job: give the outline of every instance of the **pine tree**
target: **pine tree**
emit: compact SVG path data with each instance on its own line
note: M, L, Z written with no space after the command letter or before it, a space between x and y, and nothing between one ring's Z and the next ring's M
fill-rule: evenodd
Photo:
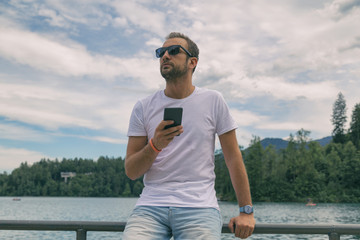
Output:
M333 107L332 121L334 128L332 132L333 140L336 143L345 143L345 124L347 120L346 113L346 102L344 96L341 92L339 92L337 100L334 102Z
M358 149L360 149L360 103L359 103L357 104L356 104L352 113L351 121L350 125L349 134L350 139L357 148Z

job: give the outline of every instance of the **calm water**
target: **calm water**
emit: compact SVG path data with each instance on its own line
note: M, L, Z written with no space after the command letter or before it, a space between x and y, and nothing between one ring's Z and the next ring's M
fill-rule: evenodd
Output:
M136 198L42 198L25 197L18 201L13 201L11 197L0 197L0 220L55 220L78 221L126 221L132 210L136 202ZM288 223L343 224L347 223L360 224L360 204L319 204L314 207L306 207L305 204L295 203L256 203L255 207L257 223ZM57 232L19 231L6 231L4 230L0 232L0 240L7 240L11 239L22 240L36 240L41 239L62 240L66 239L75 240L76 236L75 232ZM253 235L250 239L306 239L317 240L328 239L328 236L318 235ZM87 239L92 240L120 240L123 233L88 232ZM230 218L238 212L237 203L220 202L221 210L224 222L228 222ZM224 234L221 240L226 240L235 239L231 234ZM360 239L360 237L352 236L342 236L341 239Z

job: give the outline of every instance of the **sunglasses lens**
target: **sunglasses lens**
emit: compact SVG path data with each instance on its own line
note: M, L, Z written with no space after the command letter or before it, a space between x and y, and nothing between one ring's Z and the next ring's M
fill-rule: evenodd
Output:
M164 47L156 49L156 56L157 58L161 58L164 54L166 52L167 48Z
M170 46L168 49L169 54L171 55L175 55L179 53L180 51L180 46Z
M156 49L156 57L159 58L163 57L163 56L167 50L170 55L175 55L179 53L180 51L180 46L178 45L172 45L174 46L164 47L163 47Z

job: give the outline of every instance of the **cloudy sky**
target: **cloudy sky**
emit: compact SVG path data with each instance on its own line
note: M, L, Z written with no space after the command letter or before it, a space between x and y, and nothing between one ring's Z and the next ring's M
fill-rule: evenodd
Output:
M164 81L159 73L159 64L154 55L154 50L162 45L165 36L172 31L183 32L197 42L200 49L200 61L193 80L196 86L219 90L224 95L239 126L237 133L239 144L247 148L253 136L285 138L302 128L311 131L311 138L316 139L331 135L332 127L331 120L332 106L339 92L343 93L347 102L349 121L354 104L360 102L360 0L253 0L192 1L142 0L125 1L119 0L80 0L74 1L52 0L6 0L0 2L0 172L13 170L23 162L33 163L43 158L56 159L82 157L96 160L100 156L125 157L128 122L135 101L165 87Z

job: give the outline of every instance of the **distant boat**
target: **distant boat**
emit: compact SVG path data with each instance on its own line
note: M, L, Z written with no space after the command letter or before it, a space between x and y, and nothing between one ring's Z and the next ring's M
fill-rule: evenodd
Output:
M306 206L316 206L316 204L312 202L312 200L313 199L309 198L308 197Z
M14 198L11 200L16 201L21 201L21 198Z

